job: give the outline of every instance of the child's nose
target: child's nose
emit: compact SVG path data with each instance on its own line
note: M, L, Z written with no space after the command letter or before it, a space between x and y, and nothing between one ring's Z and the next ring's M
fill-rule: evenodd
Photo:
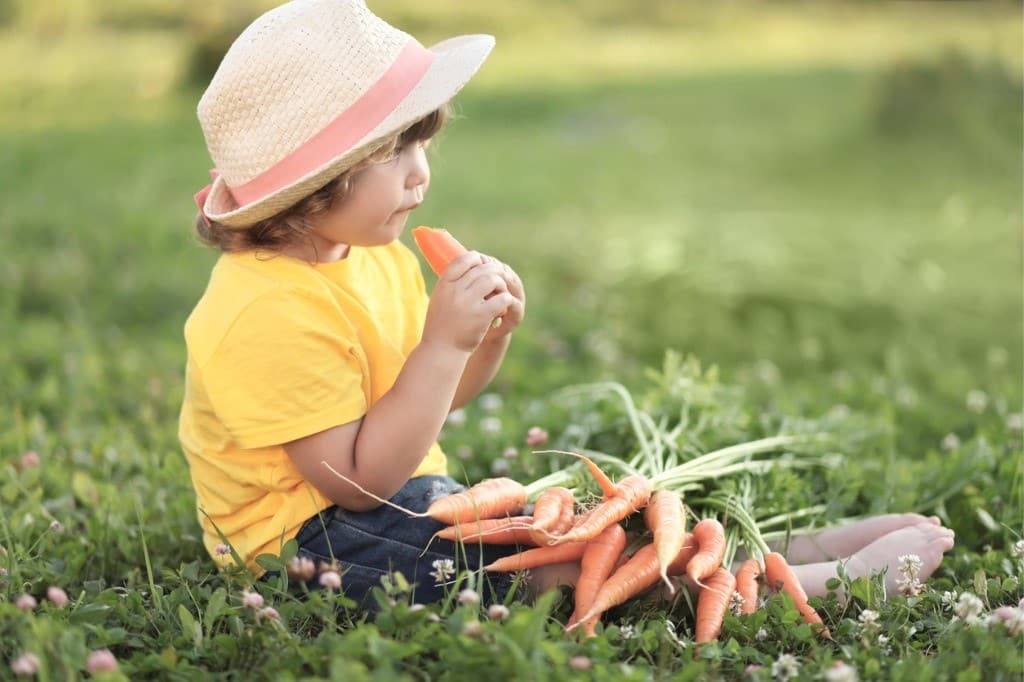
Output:
M430 177L430 171L425 152L422 148L416 148L412 158L406 182L406 188L411 189L428 184Z

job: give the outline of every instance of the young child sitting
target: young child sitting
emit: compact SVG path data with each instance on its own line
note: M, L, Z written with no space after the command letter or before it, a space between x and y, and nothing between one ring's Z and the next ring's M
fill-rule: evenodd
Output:
M467 34L428 48L374 15L358 0L294 0L259 17L234 42L198 104L198 116L214 166L212 183L197 194L199 238L221 252L205 291L186 323L187 367L179 437L190 468L205 545L220 566L231 564L233 550L257 578L264 572L255 559L263 553L278 554L286 541L296 540L300 557L340 567L345 595L359 602L391 570L416 583L414 599L424 603L444 597L448 563L471 572L512 548L461 547L432 538L441 525L382 505L350 483L419 513L434 500L463 488L447 475L446 458L436 440L449 412L474 399L495 375L525 311L524 286L512 267L473 251L452 261L428 297L417 259L399 240L411 212L424 201L431 177L425 149L446 120L449 101L481 66L495 42L490 36ZM909 515L818 536L816 544L795 543L793 551L811 563L805 588L820 593L831 564L812 563L852 554L859 571L883 567L898 554L917 552L932 571L947 543L948 530ZM573 581L575 565L532 572L534 591ZM513 582L510 574L498 574L484 598L502 600Z

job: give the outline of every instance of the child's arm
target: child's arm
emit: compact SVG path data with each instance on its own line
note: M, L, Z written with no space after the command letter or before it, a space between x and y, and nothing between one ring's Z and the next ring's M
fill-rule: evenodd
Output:
M346 509L357 511L372 509L380 504L330 472L324 462L380 498L389 498L407 482L437 438L449 410L470 357L484 339L495 316L517 304L518 299L509 291L502 276L501 263L485 263L481 254L469 253L455 260L440 279L432 294L421 342L410 354L391 389L374 404L362 419L335 427L285 444L284 448L302 476L333 502Z

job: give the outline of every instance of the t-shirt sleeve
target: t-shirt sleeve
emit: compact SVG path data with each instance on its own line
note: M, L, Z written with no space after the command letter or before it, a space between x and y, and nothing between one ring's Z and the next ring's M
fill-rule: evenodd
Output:
M240 313L201 371L206 390L217 416L240 448L247 449L277 445L360 419L366 412L367 363L358 343L358 336L345 317L329 299L318 300L314 294L283 289L260 296Z

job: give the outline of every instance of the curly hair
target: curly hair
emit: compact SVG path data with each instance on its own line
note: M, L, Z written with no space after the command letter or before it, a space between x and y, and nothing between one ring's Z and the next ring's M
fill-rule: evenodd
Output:
M308 236L317 219L328 212L349 194L354 177L366 167L390 158L396 151L408 145L429 140L439 132L452 115L448 103L415 122L400 132L375 142L360 162L287 209L243 229L233 228L214 221L207 222L203 215L197 215L195 229L199 240L204 244L224 252L232 252L256 249L275 250Z

